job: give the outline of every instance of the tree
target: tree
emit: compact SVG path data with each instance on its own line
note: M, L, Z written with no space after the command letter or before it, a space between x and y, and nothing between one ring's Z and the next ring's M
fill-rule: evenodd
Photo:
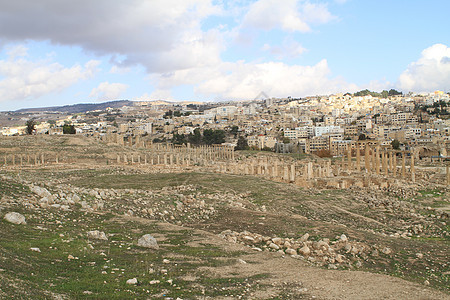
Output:
M283 137L283 143L285 144L289 144L290 143L290 139L287 137Z
M392 145L393 149L398 150L400 149L400 142L396 139L394 139L391 143L391 147Z
M191 144L198 145L201 143L202 138L201 133L199 128L195 128L193 132L193 134L189 134L188 136L188 140Z
M238 139L237 144L235 148L235 150L248 150L249 148L249 146L246 138L242 136L241 135Z
M178 109L177 111L174 111L173 116L177 117L181 117L182 114L181 113Z
M234 125L234 126L231 127L230 133L234 135L234 137L236 137L238 133L239 129L239 127Z
M217 144L221 144L225 142L225 132L222 130L205 129L203 133L203 143L207 144L208 145Z
M165 113L163 117L165 119L172 118L173 114L173 112L174 111L170 110L166 112Z
M70 125L66 124L63 127L63 134L74 134L76 133L76 129L75 129L74 125Z
M174 134L172 139L172 143L176 145L181 145L186 143L187 142L186 137L184 134Z
M33 134L35 132L36 128L36 123L34 119L29 119L31 120L26 121L26 133L29 135Z
M388 93L389 93L389 96L402 95L402 92L400 92L394 89L390 89Z
M361 140L366 140L367 138L367 136L363 133L362 132L359 136L358 140L363 141Z

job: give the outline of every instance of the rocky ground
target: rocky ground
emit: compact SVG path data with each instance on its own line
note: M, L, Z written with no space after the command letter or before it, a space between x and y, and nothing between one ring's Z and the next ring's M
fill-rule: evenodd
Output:
M449 188L437 185L411 185L407 183L384 190L362 189L337 190L303 189L293 185L268 181L256 177L227 175L204 172L158 173L150 169L138 169L134 167L62 163L54 165L18 168L4 168L0 170L0 298L37 299L70 299L74 298L117 299L131 298L148 299L450 299L449 280ZM85 143L83 149L93 148L93 153L102 153L97 145ZM70 151L71 144L67 143L65 151ZM74 146L74 153L79 154L78 148Z

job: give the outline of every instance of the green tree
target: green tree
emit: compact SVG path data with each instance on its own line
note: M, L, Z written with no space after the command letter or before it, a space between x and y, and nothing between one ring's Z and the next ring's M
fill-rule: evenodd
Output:
M174 134L172 139L172 143L176 145L181 145L187 143L187 140L185 135L183 134Z
M75 129L74 125L65 124L64 126L63 124L63 134L74 134L76 133L76 129Z
M165 119L172 118L173 114L173 112L174 111L170 110L166 112L165 113L163 117Z
M26 133L29 135L33 134L35 132L36 128L36 121L33 119L29 119L31 120L26 121Z
M174 111L173 116L177 117L181 117L182 114L181 113L178 109L177 111Z
M220 144L225 142L225 132L222 130L205 129L203 133L203 143L207 144L208 145L216 144Z
M195 128L193 132L193 134L189 134L188 137L189 144L190 143L196 145L197 145L201 144L202 138L202 136L199 128Z
M398 150L400 149L400 142L396 139L394 139L391 143L391 147L392 145L393 149Z
M234 126L231 127L230 132L230 133L234 135L234 137L238 137L237 136L239 129L239 127L234 125Z
M367 138L367 136L363 133L362 132L359 136L358 140L366 140Z
M238 139L237 144L235 148L235 150L248 150L249 148L248 142L246 138L242 136L241 135Z
M389 96L402 95L402 92L400 92L394 89L390 89L388 93L389 93Z

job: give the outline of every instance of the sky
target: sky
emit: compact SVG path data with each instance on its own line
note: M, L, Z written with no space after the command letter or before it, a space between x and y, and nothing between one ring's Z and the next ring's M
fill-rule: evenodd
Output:
M208 101L251 100L263 92L270 97L300 97L357 91L365 88L376 91L393 88L403 92L431 92L437 90L450 91L450 1L445 0L228 0L15 0L0 0L0 111L125 99L131 100Z

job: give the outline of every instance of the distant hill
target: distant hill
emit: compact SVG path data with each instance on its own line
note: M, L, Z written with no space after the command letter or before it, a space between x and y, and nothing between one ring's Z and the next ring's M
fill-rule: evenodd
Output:
M16 112L22 113L43 112L61 112L71 114L79 113L83 113L88 111L99 110L103 110L109 107L112 108L120 108L124 106L134 106L135 103L133 101L125 100L119 100L115 101L111 101L102 103L91 103L79 104L60 106L49 107L37 108L30 108L17 110Z

